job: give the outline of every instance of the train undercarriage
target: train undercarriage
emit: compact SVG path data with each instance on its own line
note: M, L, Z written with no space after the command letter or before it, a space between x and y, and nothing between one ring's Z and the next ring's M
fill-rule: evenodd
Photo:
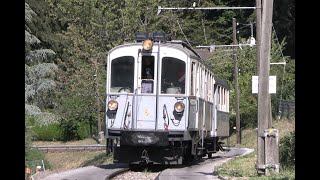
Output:
M157 131L153 132L148 131L144 132L138 131L139 132L131 131L122 131L117 137L109 138L107 141L107 151L113 152L114 160L115 163L142 164L156 164L169 165L186 164L208 155L209 159L215 153L220 150L223 150L218 137L210 137L201 139L198 131L187 131L188 136L185 136L187 132L181 133L175 133L161 132Z

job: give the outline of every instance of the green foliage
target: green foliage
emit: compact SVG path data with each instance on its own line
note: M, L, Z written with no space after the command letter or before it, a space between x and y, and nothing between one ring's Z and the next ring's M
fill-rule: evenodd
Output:
M84 162L79 166L83 167L93 165L99 165L109 163L107 164L112 163L113 159L113 155L112 153L108 154L107 154L103 152L103 153L98 154L91 159Z
M294 168L295 166L295 131L294 131L289 134L290 135L285 136L280 139L280 148L279 152L280 164L281 164L283 168Z
M90 128L89 123L83 122L82 122L78 120L71 121L71 120L66 121L62 120L61 124L60 124L63 129L63 141L74 140L81 140L86 138L90 136Z
M32 131L29 120L28 119L25 123L25 155L27 155L31 149L32 143L32 141L34 134Z
M55 74L58 68L55 64L50 62L51 58L50 57L56 53L50 49L42 48L39 44L42 42L34 35L29 27L32 23L33 17L38 15L31 8L28 3L25 3L25 17L26 21L25 28L25 50L26 48L25 55L25 101L26 105L25 108L25 112L26 116L32 116L34 117L44 124L49 124L54 122L59 118L46 110L55 108L54 97L54 93L56 90L56 84L54 80Z
M80 127L79 123L87 123L91 122L93 127L97 127L97 118L105 116L101 111L105 105L103 101L105 92L105 58L107 52L116 45L133 41L135 32L141 31L152 32L166 32L174 39L180 39L203 45L222 44L232 44L232 18L236 17L240 25L255 21L255 12L250 10L190 11L180 11L164 10L157 16L158 6L167 7L191 7L193 2L185 0L178 1L164 0L160 1L156 0L147 1L139 0L47 0L42 1L32 0L27 0L25 7L25 39L26 43L25 68L26 115L35 117L41 126L62 121L65 136L70 134L74 138L83 137L77 133ZM256 113L257 98L251 94L251 76L255 74L255 48L245 47L238 51L238 57L240 72L239 78L240 98L241 126L255 126L256 120ZM287 58L286 72L282 79L282 70L280 66L269 68L273 75L277 75L277 85L283 84L283 90L278 89L277 95L272 97L273 115L277 110L278 99L294 100L294 61ZM231 54L216 49L210 62L216 74L229 81L231 87L230 102L230 111L234 112L234 98L233 63ZM241 1L233 1L223 0L219 1L204 0L196 2L197 7L232 6L255 6L254 2L249 0ZM287 3L276 3L279 13L275 13L275 17L281 17L280 14L289 14L288 19L273 20L277 26L281 27L281 38L285 43L284 34L286 28L281 22L291 22L294 13L292 0L285 0L290 2L290 11L279 9ZM281 60L279 45L273 41L272 50L272 62ZM250 28L244 25L237 27L239 31L238 37L244 37L250 37ZM290 29L290 34L288 38L292 44L293 33ZM244 41L239 38L239 43Z
M50 141L59 140L63 140L62 131L62 129L59 124L51 124L47 126L34 126L32 129L35 134L35 139L33 140L44 141Z
M25 157L26 165L29 167L34 171L35 171L35 167L38 165L42 165L41 160L45 161L44 162L44 165L46 169L50 169L51 168L51 164L49 162L46 158L44 153L37 149L31 149L28 154L27 153Z
M242 157L238 157L233 159L227 164L223 165L216 170L219 175L226 176L224 175L235 177L247 177L254 176L256 172L255 167L254 169L254 164L252 160L253 159L255 158L255 153L251 153Z
M277 32L280 39L281 40L286 39L287 45L286 43L286 48L284 49L284 53L294 59L295 57L295 1L293 0L282 0L280 1L274 1L273 9L273 24Z
M81 96L80 92L79 95L73 94L69 94L69 96L64 98L61 102L64 104L64 108L59 109L59 113L64 117L61 121L61 126L63 129L63 140L83 139L96 132L96 116L94 106L94 98L90 95L84 95L84 92ZM72 92L75 90L71 90L68 92Z
M239 96L240 102L239 107L240 111L241 127L257 127L257 95L252 94L252 76L256 75L256 47L245 46L240 49L237 49L237 57L239 72L238 78ZM283 65L270 65L270 76L277 76L277 91L276 95L272 95L272 114L274 118L277 114L277 108L280 99L293 100L295 99L295 79L294 60L292 60L282 56L282 51L286 41L278 42L274 33L273 35L271 53L271 62L280 62L285 61L287 62L285 71L283 71ZM231 119L231 128L235 123L235 119L232 114L235 113L235 90L233 73L234 75L234 66L232 57L230 52L226 51L231 49L216 49L214 54L210 58L208 62L217 76L227 80L231 87L230 96L230 111L232 112ZM247 39L241 39L239 43L245 44Z

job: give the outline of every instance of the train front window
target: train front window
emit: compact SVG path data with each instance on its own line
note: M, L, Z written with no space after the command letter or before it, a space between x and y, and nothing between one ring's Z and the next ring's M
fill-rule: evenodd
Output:
M123 56L112 60L111 65L111 86L110 91L113 92L122 92L122 91L131 93L133 92L134 80L134 57L130 56Z
M153 93L154 91L154 60L154 56L142 56L142 60L141 67L142 65L141 75L142 79L141 84L141 93Z
M168 94L184 94L185 92L185 81L186 63L183 61L179 59L170 57L164 57L162 60L162 70L161 93Z

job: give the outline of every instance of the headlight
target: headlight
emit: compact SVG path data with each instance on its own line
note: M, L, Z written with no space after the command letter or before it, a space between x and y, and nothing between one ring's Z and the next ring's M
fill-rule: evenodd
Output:
M185 105L181 102L176 102L174 106L175 111L179 113L184 111Z
M110 100L108 103L108 106L109 110L116 110L118 107L118 102L114 100Z
M143 49L147 51L151 50L152 46L153 46L153 42L149 39L147 39L143 41Z

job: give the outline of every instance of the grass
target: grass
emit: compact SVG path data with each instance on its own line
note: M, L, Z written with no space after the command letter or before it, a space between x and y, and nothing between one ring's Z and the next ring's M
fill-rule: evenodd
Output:
M47 153L46 156L47 159L50 163L52 167L50 170L55 171L61 171L78 168L88 166L95 165L112 164L113 158L111 155L106 155L106 151L104 150L102 151L85 151L67 152L51 153Z
M229 140L230 146L239 147L253 148L255 151L247 155L241 157L237 157L231 160L227 163L222 165L223 166L218 167L216 173L224 178L229 180L233 179L264 180L288 180L295 179L295 174L294 169L292 170L288 169L284 170L280 168L280 172L278 174L270 176L259 176L255 168L255 163L257 159L257 129L243 129L242 132L242 143L237 145L236 140L236 136L234 133ZM273 122L273 127L279 130L279 139L284 136L288 134L295 129L295 120L293 119L290 120L286 119L280 119L282 120L277 120Z
M85 151L65 152L61 152L45 153L46 158L49 162L51 166L50 170L55 171L61 171L78 168L92 165L96 165L109 164L113 163L113 157L109 155L109 156L106 155L106 151L104 150L100 150L102 151ZM61 145L92 145L97 144L97 141L92 138L88 138L83 140L73 141L33 141L32 144L34 146L40 146ZM101 144L105 145L107 141L103 140Z
M255 129L244 129L242 132L242 144L236 144L236 136L234 133L229 140L230 146L252 148L256 151L245 156L235 158L231 160L227 163L217 168L217 174L228 179L246 179L250 180L254 179L261 180L288 180L295 179L295 174L294 170L280 170L280 173L274 176L258 176L255 168L257 144L257 136ZM105 149L102 151L86 151L51 153L46 153L46 157L50 163L52 168L49 170L60 171L93 165L112 164L113 157L110 155L106 155ZM33 146L50 145L83 145L98 144L95 140L91 138L78 141L70 141L66 142L56 141L37 141L33 142ZM295 129L295 121L293 120L282 119L273 122L273 127L279 130L280 138L284 136L289 133ZM105 145L105 140L101 143ZM146 168L145 171L149 171Z
M59 145L92 145L97 144L97 141L92 138L86 138L86 139L74 141L33 141L32 145L35 146L42 146ZM103 140L101 144L106 145L106 140Z
M246 179L247 180L291 180L295 179L295 174L294 170L280 170L280 172L279 173L274 175L266 176L261 175L259 176L255 168L256 154L255 152L254 152L247 155L241 157L237 157L231 160L227 163L217 168L217 173L224 178L230 180Z
M241 144L237 144L236 141L237 137L236 134L231 135L229 139L229 145L233 147L242 147L251 148L257 151L257 130L255 129L242 129L242 134ZM274 128L279 130L279 139L288 134L295 129L295 120L293 119L282 119L280 120L274 120L273 122L273 126ZM222 141L226 143L224 144L227 145L227 139L226 139Z

